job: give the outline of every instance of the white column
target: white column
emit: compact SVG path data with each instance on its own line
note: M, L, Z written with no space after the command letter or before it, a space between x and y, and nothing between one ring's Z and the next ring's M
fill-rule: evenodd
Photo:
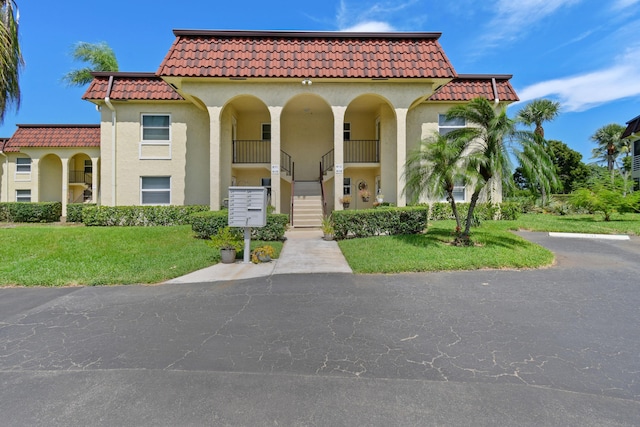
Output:
M62 168L62 217L67 217L67 207L69 196L68 188L69 176L69 158L61 158Z
M407 118L408 108L395 108L397 124L396 149L396 176L397 174L396 186L397 198L396 203L398 207L406 206L406 196L401 196L405 186L404 167L406 160L406 151L407 143L406 138Z
M99 183L99 176L100 176L98 168L98 158L92 158L92 196L91 203L98 203Z
M210 158L209 164L210 168L209 173L209 182L210 206L211 210L219 210L221 202L220 152L221 150L221 117L222 107L208 107L210 122L210 141L209 145L210 153L209 152Z
M32 158L31 171L31 202L39 202L39 187L40 183L39 164L39 158ZM12 197L15 201L15 188L14 190L14 194Z
M334 118L334 210L343 210L343 207L339 200L343 195L344 163L344 119L346 107L342 106L332 106L332 110Z
M282 204L281 197L281 182L280 178L281 166L280 162L281 144L281 128L280 124L281 120L282 107L269 107L269 111L271 116L271 203L274 207L276 213L281 213L281 208Z

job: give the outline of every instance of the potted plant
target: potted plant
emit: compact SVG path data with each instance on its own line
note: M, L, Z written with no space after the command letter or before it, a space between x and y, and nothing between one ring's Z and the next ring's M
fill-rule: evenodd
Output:
M376 197L376 200L378 204L382 204L384 200L384 195L380 194L379 193Z
M364 188L359 191L360 198L361 197L363 202L368 202L371 195L368 189L366 188Z
M347 195L346 195L339 199L339 200L345 209L348 208L351 202L351 196Z
M217 233L211 237L209 241L207 242L210 247L220 250L221 262L227 264L234 263L235 261L237 252L243 248L243 241L241 237L229 227L225 227L219 228Z
M323 217L322 222L323 239L326 240L333 240L334 236L334 228L331 215L328 215Z

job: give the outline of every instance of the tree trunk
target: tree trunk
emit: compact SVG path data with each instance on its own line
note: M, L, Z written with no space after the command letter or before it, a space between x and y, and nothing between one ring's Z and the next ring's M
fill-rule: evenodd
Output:
M461 229L461 225L456 203L453 196L453 192L447 191L448 195L456 223L456 233L459 233Z
M479 197L481 189L476 189L471 198L468 214L467 215L467 219L464 232L463 233L463 238L468 239L470 235L470 230L471 224L473 217L473 213Z

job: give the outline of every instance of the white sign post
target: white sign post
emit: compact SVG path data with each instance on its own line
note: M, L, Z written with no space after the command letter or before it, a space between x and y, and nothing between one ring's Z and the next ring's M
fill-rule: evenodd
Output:
M262 227L266 226L267 207L267 189L264 187L229 187L229 201L228 224L231 227L240 227L244 229L244 252L243 263L250 263L250 245L251 227Z

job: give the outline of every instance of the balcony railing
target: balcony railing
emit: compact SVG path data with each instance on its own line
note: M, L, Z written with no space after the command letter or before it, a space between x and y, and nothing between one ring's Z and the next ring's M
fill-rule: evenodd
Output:
M344 163L380 163L380 145L379 140L349 140L344 142Z
M92 184L92 174L91 172L79 171L69 171L69 183L73 183L75 184L79 183L86 184Z
M632 168L633 171L640 171L640 155L634 155L632 165L633 165Z
M242 163L271 163L271 141L267 140L233 140L233 163L239 164Z
M233 151L233 164L254 164L258 163L271 164L271 144L269 140L234 140L232 149ZM380 163L380 140L348 140L344 142L344 163ZM291 167L292 159L286 152L281 151L280 161L282 170L291 175ZM323 166L325 172L331 169L334 164L333 149L321 158Z

